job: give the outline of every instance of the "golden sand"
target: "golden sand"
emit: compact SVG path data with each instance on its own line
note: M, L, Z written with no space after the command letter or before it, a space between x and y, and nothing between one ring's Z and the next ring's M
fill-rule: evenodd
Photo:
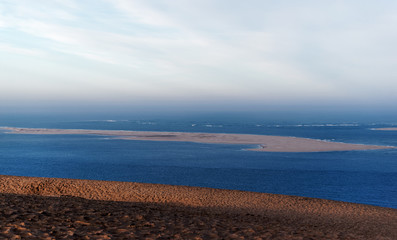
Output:
M311 152L334 151L367 150L394 148L390 146L383 146L343 143L337 142L331 142L314 139L291 137L263 135L243 134L204 133L178 132L161 132L139 131L104 130L65 129L22 128L5 127L1 128L17 134L90 134L95 135L110 136L121 139L132 140L161 141L172 141L187 142L223 144L259 145L257 148L247 150L273 152Z
M301 239L305 238L320 239L397 239L397 210L388 208L311 198L249 192L193 187L121 182L4 176L0 176L0 236L6 237L19 236L28 236L79 239L126 239L130 238L147 239Z

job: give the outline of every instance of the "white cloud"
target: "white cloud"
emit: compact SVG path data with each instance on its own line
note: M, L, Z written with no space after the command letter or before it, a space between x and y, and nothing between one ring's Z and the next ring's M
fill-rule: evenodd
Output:
M0 42L0 52L6 52L16 54L24 55L39 56L43 55L44 53L38 50L33 49L29 49L17 47L11 45L5 44Z
M374 3L355 1L334 1L330 2L316 1L285 1L281 2L267 1L170 1L110 0L90 2L58 0L54 2L7 1L0 5L0 27L8 26L10 36L1 40L0 50L25 55L44 53L48 62L68 57L73 69L78 69L82 61L98 67L95 74L88 74L85 83L95 85L98 75L105 75L100 82L104 87L120 94L120 98L127 98L138 93L151 98L184 98L205 96L214 98L269 99L300 99L304 98L329 99L336 97L350 99L363 99L373 89L385 94L397 87L395 79L397 72L396 62L397 20L395 3L388 1ZM112 70L119 75L110 80ZM381 89L382 84L389 89Z
M149 25L164 27L175 27L179 25L170 19L167 15L160 12L153 8L151 8L148 1L141 1L137 0L133 1L125 0L112 0L108 2L114 5L120 12L125 13L127 17L129 17L131 21Z

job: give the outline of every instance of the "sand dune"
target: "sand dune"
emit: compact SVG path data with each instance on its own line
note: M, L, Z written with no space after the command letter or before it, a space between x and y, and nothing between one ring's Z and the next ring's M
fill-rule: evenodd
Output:
M162 239L302 239L307 236L316 239L397 239L397 210L373 206L309 198L239 191L192 187L120 182L2 176L0 174L0 236L11 237L15 235L23 236L57 237L81 238L88 236L92 239L113 239L117 238Z
M233 134L211 133L170 132L129 131L111 130L95 130L73 129L54 129L32 128L25 128L3 127L2 129L8 130L13 133L22 134L88 134L110 136L121 139L134 140L159 141L175 141L186 142L209 143L235 144L248 145L258 145L258 148L249 149L247 150L274 152L310 152L333 151L366 150L385 149L395 147L344 143L336 142L331 142L305 138L247 134Z

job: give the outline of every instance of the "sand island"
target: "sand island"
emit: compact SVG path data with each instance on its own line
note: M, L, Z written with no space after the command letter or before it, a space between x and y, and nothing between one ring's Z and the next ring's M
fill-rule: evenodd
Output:
M257 148L246 149L253 151L276 152L313 152L336 151L365 150L370 150L395 148L391 146L384 146L344 143L338 142L332 142L314 139L295 137L276 136L268 135L240 134L210 133L178 132L133 131L117 130L97 130L75 129L58 129L36 128L1 127L0 129L7 130L15 134L83 134L109 136L119 139L134 140L157 141L169 141L224 144L257 145Z
M387 128L374 128L371 130L375 130L388 131L397 131L397 127L389 127Z

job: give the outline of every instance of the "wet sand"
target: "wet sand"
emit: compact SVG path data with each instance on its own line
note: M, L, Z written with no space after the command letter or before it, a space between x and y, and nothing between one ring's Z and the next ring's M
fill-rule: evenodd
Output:
M331 142L314 139L264 135L242 134L203 133L177 132L160 132L138 131L104 130L67 129L54 129L32 128L24 128L4 127L0 129L6 130L16 134L84 134L108 136L114 137L119 139L134 140L159 141L170 141L223 144L259 145L258 148L248 149L246 150L273 152L312 152L335 151L366 150L370 150L395 148L390 146L383 146L343 143L337 142Z
M319 199L239 191L180 186L120 182L3 176L0 175L0 238L8 238L73 239L245 239L397 239L397 209L384 208L380 207Z

